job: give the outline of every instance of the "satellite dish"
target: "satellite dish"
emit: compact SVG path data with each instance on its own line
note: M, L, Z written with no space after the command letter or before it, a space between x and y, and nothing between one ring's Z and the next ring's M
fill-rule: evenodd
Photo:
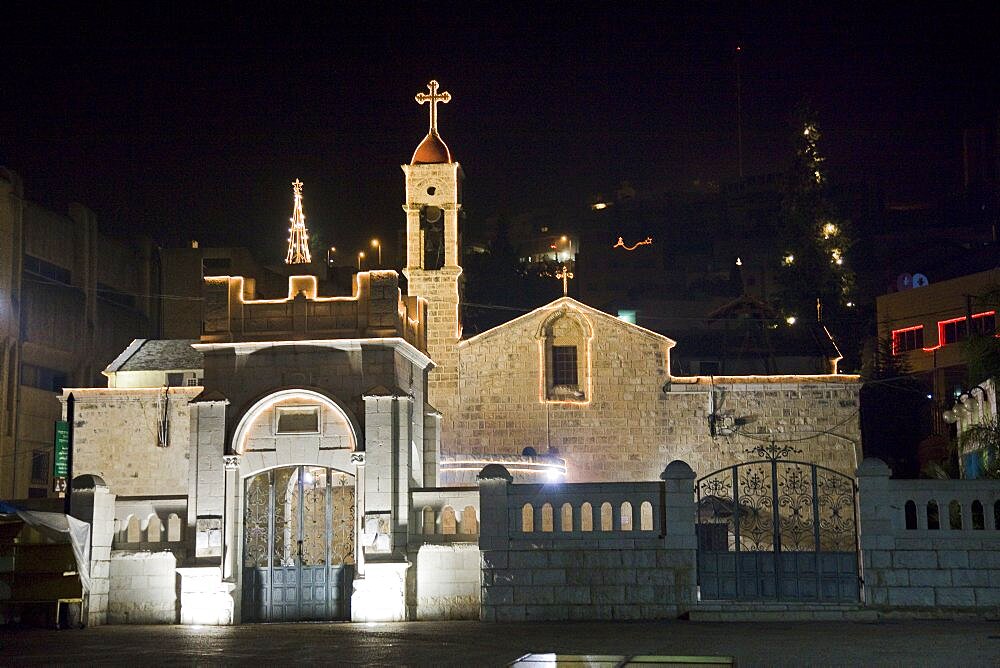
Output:
M908 273L902 273L897 277L896 286L898 291L903 291L911 289L913 286L913 276Z
M915 288L925 287L929 284L929 280L924 274L920 273L916 273L912 275L912 287Z

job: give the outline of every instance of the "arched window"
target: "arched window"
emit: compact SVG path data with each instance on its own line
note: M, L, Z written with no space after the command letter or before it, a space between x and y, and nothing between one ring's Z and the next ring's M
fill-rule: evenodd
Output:
M588 341L592 332L592 327L586 317L567 308L563 308L548 318L539 329L538 336L545 368L543 377L544 399L551 401L584 402L589 401L588 395L589 354Z
M573 531L573 509L570 503L564 503L561 508L561 530L564 532L569 532Z
M626 501L621 504L620 514L621 530L624 531L630 531L633 529L632 506L630 502Z
M469 505L463 508L460 525L460 533L467 535L474 535L479 533L478 519L475 507Z
M613 512L611 504L608 502L604 502L601 506L601 531L613 531Z
M905 504L904 508L905 522L905 529L910 530L917 530L917 520L916 505L914 501L908 500Z
M653 521L652 506L650 502L644 501L640 507L640 529L643 531L653 531Z
M581 531L588 532L593 531L593 510L592 505L588 502L584 502L581 506L580 512L581 516Z
M448 535L455 535L457 526L455 510L450 506L445 506L441 512L441 534Z
M422 529L424 535L433 535L436 530L436 518L435 511L429 506L425 506L422 510Z
M531 504L525 503L522 508L522 515L521 528L522 532L529 533L534 531L533 508Z
M546 503L542 505L541 514L541 532L553 532L553 509L550 503Z
M985 530L985 521L984 508L982 504L979 500L974 500L971 505L972 523L972 530Z
M169 542L178 542L183 540L184 528L179 516L175 513L171 513L168 517L167 529L168 539Z
M927 528L930 530L939 530L940 528L939 508L937 503L934 499L927 503Z
M961 530L963 527L962 513L961 504L956 500L952 500L949 504L949 528L952 530Z

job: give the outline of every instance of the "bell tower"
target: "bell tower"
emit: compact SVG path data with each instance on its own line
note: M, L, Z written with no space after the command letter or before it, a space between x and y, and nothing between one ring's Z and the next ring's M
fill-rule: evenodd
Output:
M428 402L447 415L450 401L457 393L457 344L461 336L460 304L461 278L459 229L458 220L461 207L461 184L464 177L460 164L454 161L437 128L437 104L451 101L450 92L438 92L438 82L431 80L428 85L429 93L416 94L415 100L420 104L429 104L429 132L416 149L409 164L401 166L405 174L406 200L402 207L406 214L406 265L403 271L408 280L408 295L424 297L428 303L427 341L429 355L436 365L429 378Z

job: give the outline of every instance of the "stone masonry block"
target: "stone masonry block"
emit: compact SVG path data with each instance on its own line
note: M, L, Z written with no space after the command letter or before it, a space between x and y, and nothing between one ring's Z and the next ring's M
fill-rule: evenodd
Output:
M554 589L550 586L528 586L524 587L515 587L514 594L514 604L537 605L553 604L554 600Z
M983 588L975 589L976 605L979 606L1000 606L1000 588L994 587L989 588Z
M975 592L974 588L945 587L947 588L935 588L936 604L940 606L970 607L976 604Z
M531 576L533 585L562 585L566 583L566 574L564 570L560 569L546 569L533 572Z
M483 588L483 601L485 605L496 606L501 606L508 605L513 603L513 586L506 586L495 585Z
M951 572L952 585L958 587L986 587L990 586L990 570L976 570L964 568L962 569L953 569Z
M961 550L938 550L938 563L941 568L968 568L969 564L968 557L968 552Z
M936 587L950 587L952 583L950 570L934 570L914 569L908 571L909 575L909 585L917 587L929 586Z
M923 550L921 551L898 551L893 554L893 566L899 568L932 569L937 567L937 554L933 551Z
M935 596L933 587L892 587L888 589L888 600L890 606L909 607L931 607L935 605Z
M591 587L591 599L594 604L602 605L615 604L621 604L626 602L626 591L624 587L608 585L599 585Z
M975 568L1000 569L1000 551L995 551L977 550L968 552L968 567Z
M560 604L589 604L591 601L591 591L590 587L574 585L567 585L567 586L556 588L554 592L554 602Z
M496 618L498 622L511 621L525 621L525 605L504 605L496 607Z

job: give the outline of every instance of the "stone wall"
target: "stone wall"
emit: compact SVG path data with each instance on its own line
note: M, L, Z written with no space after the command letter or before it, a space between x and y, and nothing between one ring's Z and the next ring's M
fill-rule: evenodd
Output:
M76 400L73 442L73 474L98 474L116 494L124 496L148 496L183 495L188 493L190 428L189 401L202 391L200 387L177 387L166 390L162 388L98 389L72 390ZM166 444L158 445L158 433L165 405L169 428Z
M111 553L108 622L112 624L172 624L178 621L176 557L170 552L135 552L115 550Z
M644 619L674 617L694 604L696 583L695 505L692 500L693 471L683 462L673 462L662 474L663 482L618 484L513 485L511 475L500 465L488 465L481 474L482 620Z
M664 460L686 460L701 475L749 458L744 452L773 437L802 439L795 445L804 451L795 457L851 474L856 470L859 436L857 376L709 377L673 378L669 375L670 340L565 298L458 345L458 385L454 411L443 410L442 454L519 454L529 445L542 455L556 450L567 461L567 482L655 480ZM577 352L587 360L581 378L582 401L545 401L540 332L544 322L562 308L593 330L589 344ZM739 426L740 436L735 429L738 418L751 420ZM715 415L715 436L709 417Z
M864 588L867 605L896 611L965 608L1000 612L1000 482L991 480L892 480L887 466L878 459L866 459L858 471Z
M479 619L481 578L479 546L475 543L456 543L445 545L424 545L419 548L416 560L416 620L429 620Z
M90 590L85 592L83 618L86 626L96 626L108 623L108 612L110 585L110 567L112 547L114 536L116 496L100 481L88 478L85 482L81 480L74 480L71 503L71 514L78 519L87 522L91 525L89 564Z

